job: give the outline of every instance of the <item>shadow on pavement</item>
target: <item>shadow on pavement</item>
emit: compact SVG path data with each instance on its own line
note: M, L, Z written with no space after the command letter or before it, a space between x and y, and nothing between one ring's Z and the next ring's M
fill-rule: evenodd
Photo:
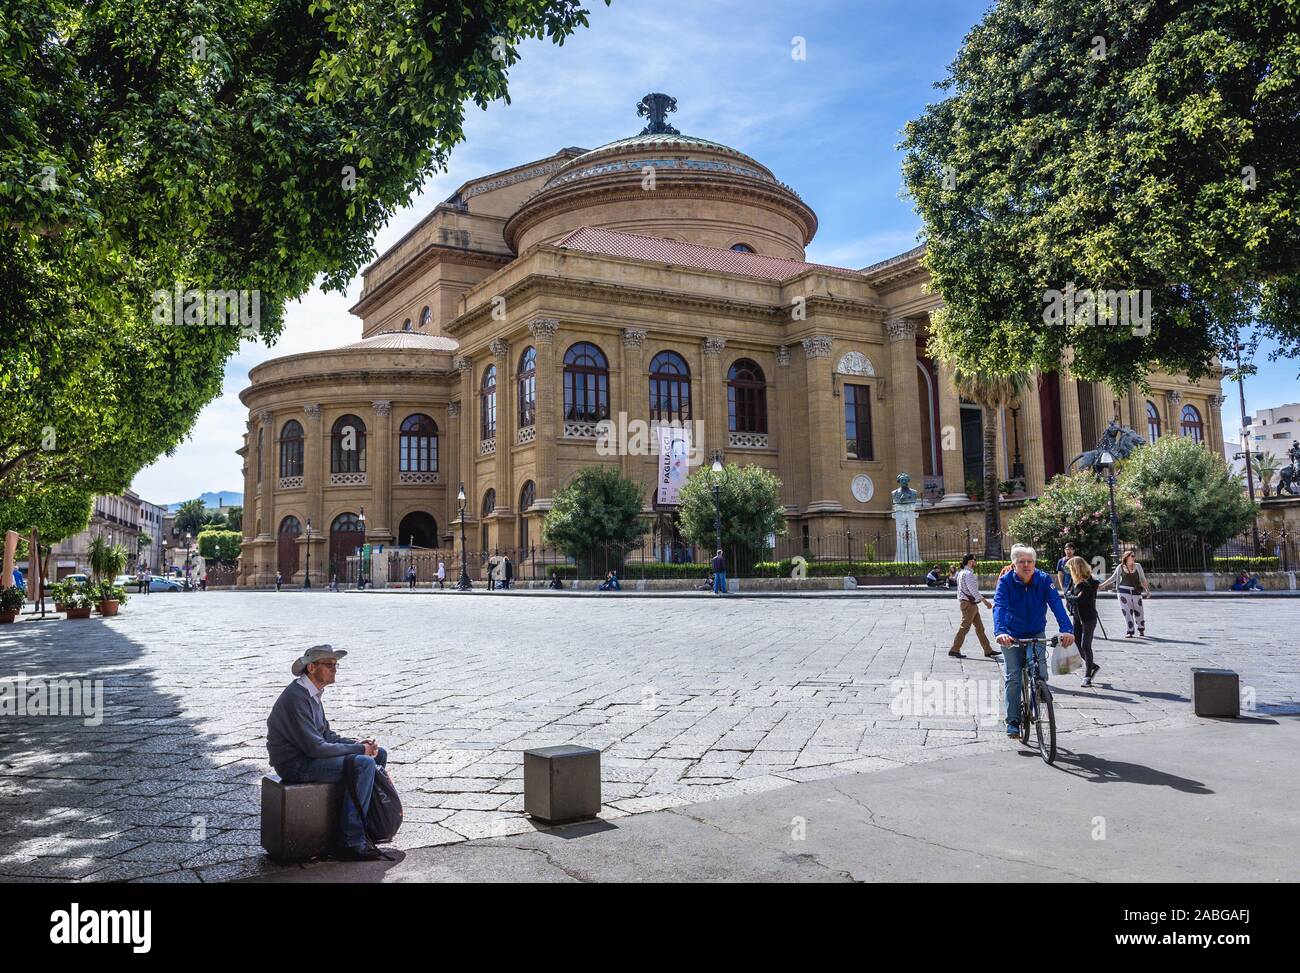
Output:
M1077 753L1061 749L1058 754L1055 767L1069 774L1093 783L1131 783L1167 787L1187 794L1208 795L1215 792L1201 782L1171 774L1138 764L1107 759L1084 753ZM1037 757L1037 752L1026 754Z

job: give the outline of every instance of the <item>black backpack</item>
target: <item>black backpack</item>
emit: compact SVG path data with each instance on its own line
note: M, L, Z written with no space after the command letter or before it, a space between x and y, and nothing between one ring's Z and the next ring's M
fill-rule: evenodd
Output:
M377 767L370 804L363 823L367 837L376 845L390 843L400 827L403 817L403 810L399 795L384 767ZM344 778L347 785L343 801L351 800L357 808L361 807L356 785L355 755L350 755L345 758Z

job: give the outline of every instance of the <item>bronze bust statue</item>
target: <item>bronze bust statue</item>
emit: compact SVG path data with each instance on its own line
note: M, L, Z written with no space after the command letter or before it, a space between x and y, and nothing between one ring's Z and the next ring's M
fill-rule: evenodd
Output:
M904 472L899 474L896 479L900 486L891 493L891 498L894 504L898 505L905 504L916 504L920 498L918 492L910 488L910 475Z

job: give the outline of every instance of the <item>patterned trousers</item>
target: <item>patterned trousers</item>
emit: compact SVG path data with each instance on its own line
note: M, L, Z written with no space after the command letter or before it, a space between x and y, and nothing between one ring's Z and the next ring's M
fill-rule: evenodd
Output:
M1122 586L1118 588L1120 605L1126 622L1126 627L1128 634L1133 634L1135 630L1144 630L1144 622L1143 600L1141 591Z

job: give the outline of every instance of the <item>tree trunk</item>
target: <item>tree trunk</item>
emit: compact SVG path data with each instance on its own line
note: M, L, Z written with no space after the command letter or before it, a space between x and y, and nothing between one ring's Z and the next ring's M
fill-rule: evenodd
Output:
M986 406L983 411L983 463L984 467L985 559L993 560L1002 559L1001 529L996 457L996 447L997 435L995 410Z

